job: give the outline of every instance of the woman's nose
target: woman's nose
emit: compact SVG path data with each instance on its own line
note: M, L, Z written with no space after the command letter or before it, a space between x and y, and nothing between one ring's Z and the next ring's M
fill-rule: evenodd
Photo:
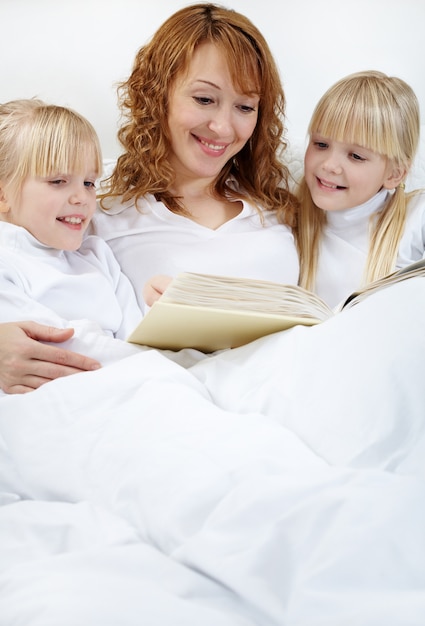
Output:
M228 136L231 132L232 128L231 117L231 112L226 109L228 108L223 108L216 110L209 123L209 128L215 132L218 135L222 137Z

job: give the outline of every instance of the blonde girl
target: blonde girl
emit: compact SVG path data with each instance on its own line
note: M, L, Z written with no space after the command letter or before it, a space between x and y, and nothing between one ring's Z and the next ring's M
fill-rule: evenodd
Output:
M65 329L95 325L101 334L124 339L142 317L134 292L108 245L98 237L85 234L97 207L96 182L102 171L102 155L97 134L88 120L69 108L45 103L37 99L11 101L0 105L0 322L32 320ZM48 368L38 361L35 377L45 382L49 379ZM25 382L24 388L33 387L31 375Z
M308 131L309 141L305 156L304 176L299 187L300 204L295 232L300 255L300 284L308 289L316 291L333 306L355 289L398 268L422 258L425 246L425 195L416 193L406 194L404 182L414 159L420 136L420 121L418 100L411 87L402 80L377 71L364 71L347 76L332 86L322 97L314 110Z

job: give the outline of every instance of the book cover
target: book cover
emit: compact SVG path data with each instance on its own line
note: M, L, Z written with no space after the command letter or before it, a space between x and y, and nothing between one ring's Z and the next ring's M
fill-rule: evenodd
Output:
M159 299L148 312L142 321L129 337L128 341L140 344L163 349L179 350L188 347L197 349L203 352L211 352L222 349L241 346L263 336L289 328L297 324L314 325L322 320L242 310L221 309L166 302Z

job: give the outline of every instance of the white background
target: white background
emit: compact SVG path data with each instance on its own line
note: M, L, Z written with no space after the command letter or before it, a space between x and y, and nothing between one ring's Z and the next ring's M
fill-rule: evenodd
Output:
M116 101L116 82L126 78L130 71L135 53L171 13L190 3L179 0L0 0L0 101L23 97L37 96L49 101L73 107L90 119L100 136L105 158L116 157L120 149L115 138L119 117ZM351 72L367 69L377 69L403 78L414 88L420 100L422 114L425 110L425 0L229 0L221 3L247 15L264 34L278 62L287 98L288 139L303 138L315 103L322 94L333 82Z

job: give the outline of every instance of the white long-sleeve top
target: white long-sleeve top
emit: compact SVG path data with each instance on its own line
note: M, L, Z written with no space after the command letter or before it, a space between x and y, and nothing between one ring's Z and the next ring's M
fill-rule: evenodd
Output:
M215 230L203 226L186 217L173 213L161 202L157 202L153 195L148 195L135 205L134 200L123 204L117 199L107 211L98 211L92 222L92 231L108 242L126 275L131 280L142 308L142 289L147 280L156 274L174 276L181 272L194 272L252 278L294 284L298 282L299 267L298 258L291 229L277 222L274 212L264 211L262 223L258 210L244 201L242 212Z
M132 286L121 270L108 245L98 237L92 236L86 237L80 249L72 252L53 249L40 243L24 228L0 220L0 322L31 320L63 328L74 325L74 322L84 320L96 323L107 335L125 339L142 317Z
M381 210L387 201L389 192L383 189L369 201L359 206L341 211L327 211L327 223L324 229L319 254L319 259L315 290L331 307L335 307L361 286L368 251L369 237L370 217ZM403 234L400 243L396 265L396 269L404 267L423 258L425 249L425 191L411 197L407 210L407 218Z

